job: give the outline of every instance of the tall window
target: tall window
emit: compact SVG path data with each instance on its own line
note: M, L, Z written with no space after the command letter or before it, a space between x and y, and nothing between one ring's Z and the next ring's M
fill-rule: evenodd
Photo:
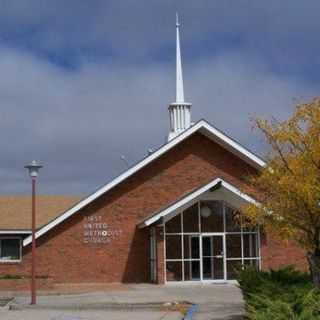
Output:
M16 238L2 238L4 239L0 239L0 262L11 262L20 261L21 259L21 240Z
M228 280L235 279L236 274L236 270L246 265L251 265L259 268L260 259L259 233L257 228L247 228L243 223L243 218L239 211L233 208L223 201L200 201L171 219L165 222L165 235L166 281L173 281L206 280Z

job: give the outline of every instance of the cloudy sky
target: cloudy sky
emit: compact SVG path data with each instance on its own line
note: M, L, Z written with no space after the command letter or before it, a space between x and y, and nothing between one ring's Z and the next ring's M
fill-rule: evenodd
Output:
M67 0L0 0L0 156L1 193L29 193L29 181L23 166L32 159L40 160L44 165L39 181L41 194L84 194L92 191L126 169L126 164L120 158L123 154L131 165L147 154L147 148L155 148L165 141L169 126L167 106L175 97L175 11L179 12L182 27L181 34L186 99L193 103L192 114L193 121L204 118L262 156L266 151L260 135L251 129L250 118L257 116L285 118L293 111L296 101L306 101L320 93L320 2L316 0L272 0L266 1L244 0L197 0L192 1L154 0Z

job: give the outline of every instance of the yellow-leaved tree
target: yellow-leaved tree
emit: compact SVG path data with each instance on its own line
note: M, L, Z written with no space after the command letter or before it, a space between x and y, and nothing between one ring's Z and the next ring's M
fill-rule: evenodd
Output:
M255 124L262 132L271 148L267 161L267 165L262 171L260 175L249 178L249 183L260 192L260 206L250 205L244 211L251 221L261 224L265 227L267 232L272 232L286 240L293 240L305 250L313 282L316 286L320 288L320 98L316 98L309 103L298 105L292 117L285 121L281 122L274 120L255 119Z

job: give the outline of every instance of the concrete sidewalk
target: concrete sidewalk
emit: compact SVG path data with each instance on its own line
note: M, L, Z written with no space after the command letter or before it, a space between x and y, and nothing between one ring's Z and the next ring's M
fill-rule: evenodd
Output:
M182 317L180 313L176 312L154 311L141 311L133 312L123 311L87 310L77 311L54 310L49 310L27 309L29 310L10 311L4 312L0 312L0 319L7 320L129 320L181 320Z
M135 311L141 309L140 307L144 305L161 304L176 302L187 302L199 305L198 311L195 315L194 319L198 320L219 319L241 319L244 314L244 304L241 291L237 286L229 284L204 284L186 285L188 284L159 286L159 285L142 284L126 286L126 290L122 289L80 294L40 296L38 298L38 303L36 308L40 309L55 310L90 310L107 309L112 310L112 306L123 306ZM15 302L18 308L30 310L29 303L31 299L27 296L20 296L15 298Z

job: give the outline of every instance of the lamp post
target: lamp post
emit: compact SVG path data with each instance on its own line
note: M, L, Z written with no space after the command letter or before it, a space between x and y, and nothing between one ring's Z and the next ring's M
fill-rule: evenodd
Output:
M36 261L36 238L35 240L36 225L36 179L38 175L39 169L43 167L36 161L34 160L29 164L24 167L28 169L32 182L32 261L31 282L31 305L32 305L36 304L36 283L35 279L36 275L35 273Z

